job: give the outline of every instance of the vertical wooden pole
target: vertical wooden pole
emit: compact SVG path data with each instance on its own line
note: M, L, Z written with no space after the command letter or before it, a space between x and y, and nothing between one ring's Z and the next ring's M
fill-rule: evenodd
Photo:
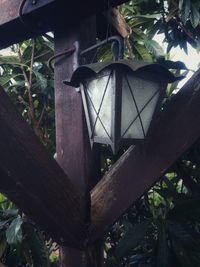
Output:
M87 223L90 216L90 197L88 185L91 174L92 162L92 153L90 147L84 116L81 98L81 95L73 88L63 84L63 80L70 78L74 70L77 68L79 60L77 51L74 54L68 57L64 56L57 58L55 64L55 95L56 129L57 161L68 175L72 182L79 191L85 200L82 207L83 208L84 216L83 220ZM72 49L75 44L79 49L83 49L95 43L96 39L96 34L95 17L85 20L81 25L72 28L70 32L66 32L63 24L63 28L55 30L55 54L59 54L68 49ZM84 252L69 248L62 248L60 251L61 267L85 267L86 265Z

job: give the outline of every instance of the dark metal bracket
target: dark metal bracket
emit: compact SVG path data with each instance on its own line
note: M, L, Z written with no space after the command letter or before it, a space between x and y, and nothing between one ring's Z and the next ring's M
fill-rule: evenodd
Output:
M40 28L42 24L41 21L38 26L36 22L36 21L33 20L29 18L29 20L26 16L26 14L27 10L32 9L32 7L38 4L39 4L39 0L23 0L19 8L19 18L21 22L27 30L33 33L35 32L37 33L39 28Z
M83 56L89 52L90 52L109 43L112 43L117 44L118 48L118 52L116 48L115 51L113 51L115 60L118 60L123 59L124 53L124 43L123 38L122 38L118 36L112 36L107 39L100 42L99 43L92 46L80 52L80 56Z

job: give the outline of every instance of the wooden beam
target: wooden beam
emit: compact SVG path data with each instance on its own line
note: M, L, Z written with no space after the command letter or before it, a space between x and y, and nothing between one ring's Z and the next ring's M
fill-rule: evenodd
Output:
M35 36L39 35L48 31L52 31L58 26L62 28L64 24L67 32L75 23L79 24L81 21L90 16L108 9L108 0L84 0L86 1L78 0L58 0L38 0L34 1L28 0L26 1L22 10L23 17L20 17L20 6L23 2L23 0L0 0L0 34L1 38L0 43L0 48L4 48L14 43L16 43L29 38ZM109 7L115 6L123 3L128 1L126 0L109 0Z
M24 0L0 0L0 35L2 38L0 41L0 49L5 48L13 44L48 31L52 29L52 24L46 22L52 14L53 16L52 11L55 7L55 0L51 0L35 1L37 3L31 6L31 1L27 0L22 11L24 15L23 21L19 14L20 6ZM39 15L43 17L42 23L39 27L37 26L41 23L41 19L39 19ZM45 15L45 14L47 14L47 20Z
M118 161L91 192L92 204L91 210L92 214L91 239L94 240L102 235L117 219L121 215L126 211L128 207L150 188L185 151L200 137L200 112L199 108L200 100L200 70L198 70L177 95L173 97L169 104L165 106L158 119L153 131L144 145L142 146L131 147Z
M24 211L27 215L47 232L60 244L66 244L73 247L82 247L86 236L85 231L83 207L84 203L82 198L75 190L67 176L57 163L40 142L28 125L17 111L7 95L1 86L0 91L0 181L0 191L4 193Z

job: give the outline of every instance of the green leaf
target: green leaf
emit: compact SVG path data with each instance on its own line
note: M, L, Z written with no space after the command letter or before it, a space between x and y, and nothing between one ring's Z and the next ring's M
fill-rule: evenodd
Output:
M18 210L16 209L5 209L7 210L3 210L2 213L5 218L8 218L17 216L18 212Z
M23 222L24 221L20 218L22 217L18 217L12 221L10 225L6 231L6 237L7 241L9 244L13 244L20 243L22 240L22 231L21 226Z
M5 237L1 237L0 244L0 259L2 257L6 249L7 245L6 238Z
M139 28L137 27L132 30L133 31L131 36L129 37L131 38L133 42L139 40L139 41L143 41L143 40L145 37L144 32Z
M175 6L170 10L169 11L168 15L167 13L166 21L168 22L176 16L178 9L178 8L179 7Z
M179 10L181 11L183 7L184 1L185 0L179 0Z
M53 53L54 51L54 42L52 38L52 42L48 42L50 41L44 43L44 45L48 47Z
M50 266L49 261L49 257L47 248L43 234L32 224L31 224L27 222L25 223L24 223L23 227L25 234L26 238L25 236L24 244L28 247L28 250L31 255L32 260L33 262L33 266L36 267L48 267Z
M1 76L0 79L0 85L3 87L11 80L12 76L13 75L8 75L4 76Z
M137 43L137 44L134 45L133 50L137 50L136 51L138 54L139 58L143 59L145 61L152 62L152 57L149 52L145 47L146 46Z
M21 66L25 67L29 69L29 66L20 62L18 57L16 56L0 56L0 65L9 64L7 65L12 65Z
M47 85L47 80L44 75L39 72L35 70L34 69L34 73L36 77L37 83L36 82L37 86L38 87L42 90L42 91L46 89Z
M166 67L166 68L171 69L186 70L187 70L187 68L185 64L183 62L179 61L163 60L165 61L160 62L158 62Z
M11 220L7 220L5 221L0 221L0 229L2 229L6 227L10 221Z
M34 99L33 105L35 109L37 109L39 105L39 101L36 99L35 101Z
M184 24L186 24L187 21L189 17L191 4L190 0L184 0L182 5L181 7L181 11L180 9L181 13L181 18Z
M191 7L190 20L193 27L194 28L195 28L199 25L200 21L200 12L199 12L194 4L192 4Z
M129 229L122 238L119 242L119 243L116 249L116 257L120 258L124 256L131 250L135 248L144 237L146 235L147 231L151 225L151 221L147 220L143 221L143 222L136 224Z
M172 95L174 91L178 89L178 85L180 81L178 79L177 81L172 83L173 84L169 84L167 88L167 92L168 96L171 96ZM188 71L184 71L186 72L182 73L182 77L186 77L188 73Z
M156 41L152 40L146 40L148 39L144 40L144 43L147 49L151 52L153 56L157 58L162 57L164 56L164 52L162 48Z

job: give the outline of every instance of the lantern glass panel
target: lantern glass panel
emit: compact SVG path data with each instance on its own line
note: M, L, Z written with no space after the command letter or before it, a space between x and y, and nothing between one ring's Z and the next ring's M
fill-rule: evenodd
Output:
M97 136L101 138L111 138L111 134L112 108L112 75L111 71L106 71L97 76L97 77L87 81L84 87L88 105L88 110L91 128L91 134L93 137Z
M152 80L143 78L130 74L125 74L123 78L122 101L121 124L121 137L124 138L144 139L146 135L159 98L160 90L160 83Z

